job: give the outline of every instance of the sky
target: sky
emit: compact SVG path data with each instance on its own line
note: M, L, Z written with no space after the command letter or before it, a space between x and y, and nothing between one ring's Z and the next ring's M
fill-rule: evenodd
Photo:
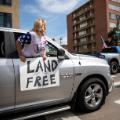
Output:
M51 39L55 38L56 42L60 43L60 38L62 38L62 44L67 44L67 15L88 1L89 0L20 0L20 28L22 29L29 30L33 28L33 25L36 18L40 17L46 20L47 21L47 25L46 27L47 31L46 32L47 36L51 38Z

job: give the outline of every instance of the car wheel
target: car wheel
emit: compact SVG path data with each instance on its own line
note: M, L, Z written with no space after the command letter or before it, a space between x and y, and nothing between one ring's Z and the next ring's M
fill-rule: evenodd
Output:
M110 69L112 74L116 74L118 71L118 67L119 69L118 64L118 62L114 61L113 60L110 64Z
M86 112L90 112L94 111L98 109L102 106L105 101L106 95L106 88L104 83L101 79L97 78L91 78L85 82L84 83L78 90L77 103L76 105L77 109L78 110Z

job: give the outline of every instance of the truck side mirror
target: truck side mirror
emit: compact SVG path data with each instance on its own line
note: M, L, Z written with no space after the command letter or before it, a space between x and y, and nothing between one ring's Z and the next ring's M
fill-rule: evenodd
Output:
M65 51L62 49L58 49L57 56L59 60L61 60L65 59Z

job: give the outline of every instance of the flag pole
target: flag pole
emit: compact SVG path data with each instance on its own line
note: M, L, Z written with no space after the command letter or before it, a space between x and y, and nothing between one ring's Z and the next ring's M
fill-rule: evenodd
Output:
M102 45L102 49L107 48L108 47L103 38L101 34Z

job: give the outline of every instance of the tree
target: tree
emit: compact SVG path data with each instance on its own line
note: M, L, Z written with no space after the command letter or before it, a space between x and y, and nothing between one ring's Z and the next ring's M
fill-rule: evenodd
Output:
M112 43L111 46L112 44L118 46L116 45L120 45L120 22L119 24L120 20L120 16L116 16L117 22L116 27L113 28L108 34L108 38L112 38L111 39L112 42L110 43Z

